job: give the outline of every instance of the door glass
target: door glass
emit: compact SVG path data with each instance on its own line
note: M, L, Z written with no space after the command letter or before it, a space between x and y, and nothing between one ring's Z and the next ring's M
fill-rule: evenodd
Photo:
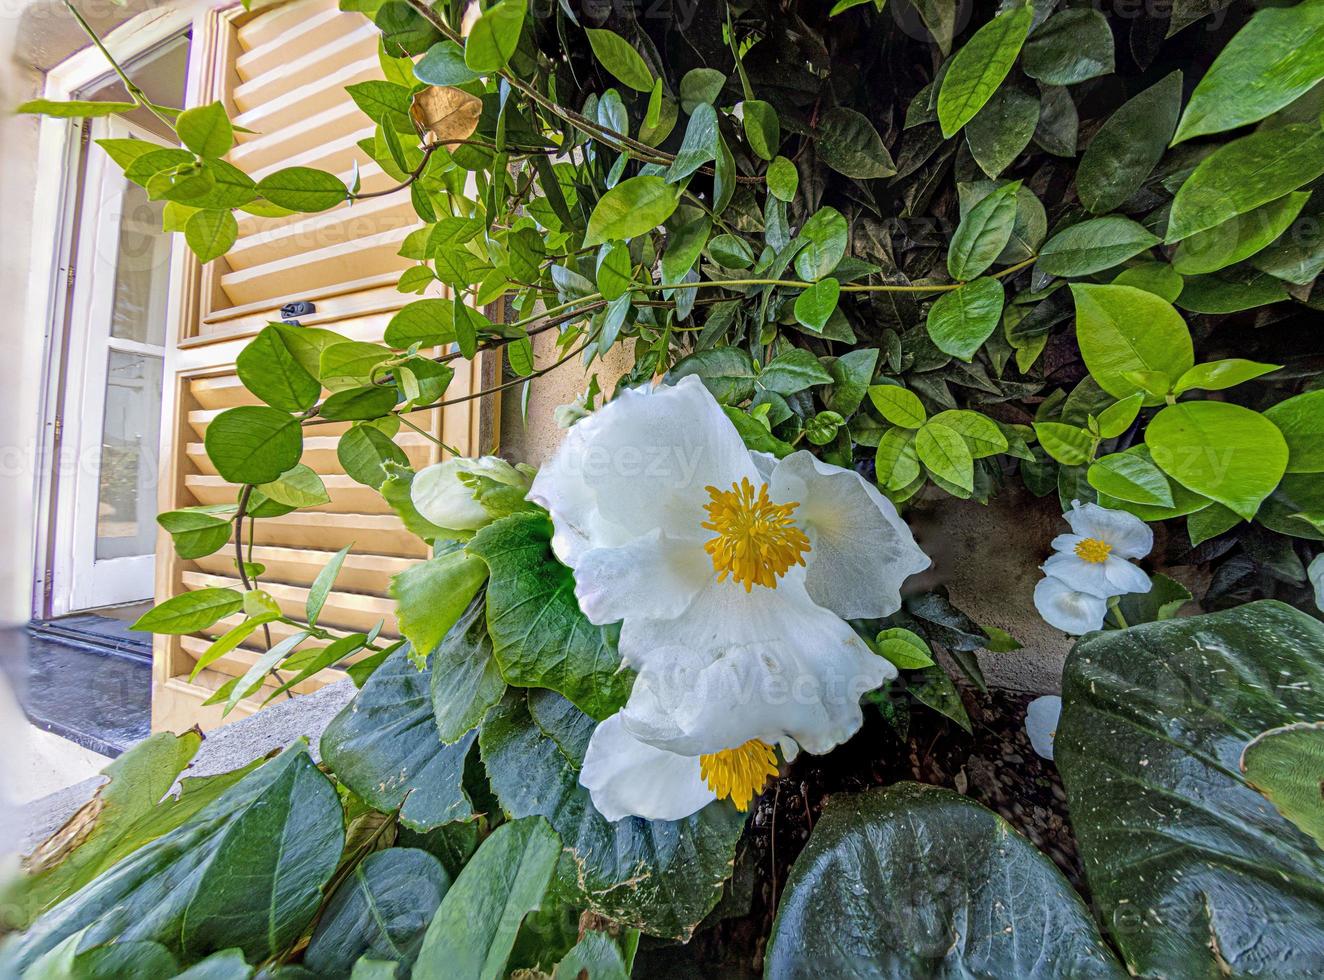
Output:
M169 273L170 239L162 230L164 201L149 201L145 189L129 183L122 198L111 328L111 336L159 347L165 343L167 286Z
M160 356L113 350L109 351L104 420L100 454L100 468L95 558L101 560L148 554L154 552L156 499L163 360Z

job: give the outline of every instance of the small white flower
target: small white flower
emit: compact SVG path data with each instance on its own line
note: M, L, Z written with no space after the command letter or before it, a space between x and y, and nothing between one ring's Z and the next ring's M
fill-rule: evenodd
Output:
M1107 509L1096 504L1073 501L1073 507L1063 515L1073 533L1057 536L1051 543L1056 552L1042 566L1045 574L1063 581L1073 590L1106 599L1118 595L1148 592L1152 586L1148 576L1130 561L1146 556L1153 547L1153 532L1143 520L1124 511Z
M496 518L479 502L472 477L485 478L525 491L530 484L529 477L504 460L493 455L479 458L455 457L422 469L415 475L411 485L411 498L415 507L424 518L441 528L459 531L473 531L486 525Z
M1312 559L1307 571L1308 577L1315 590L1315 601L1318 608L1324 611L1324 552Z
M1034 751L1041 757L1050 761L1054 760L1054 745L1063 702L1059 696L1040 696L1028 704L1025 722L1025 727Z
M603 816L677 820L724 796L744 808L776 770L775 746L821 753L848 739L863 723L859 697L895 675L895 668L869 650L845 619L883 617L899 609L901 582L931 564L890 502L857 474L798 451L781 460L748 451L730 420L698 378L688 376L675 385L629 390L570 429L555 458L540 471L528 496L552 514L554 552L574 573L578 605L594 624L622 622L619 647L624 662L639 672L626 708L596 728L580 776Z
M1047 575L1035 587L1034 600L1037 611L1048 624L1066 633L1076 636L1102 629L1107 611L1107 599L1076 591L1059 579Z

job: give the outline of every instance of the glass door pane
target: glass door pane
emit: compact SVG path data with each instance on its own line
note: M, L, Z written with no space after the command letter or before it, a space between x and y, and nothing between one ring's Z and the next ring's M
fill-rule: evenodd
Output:
M159 356L110 349L109 353L100 457L95 557L96 561L151 554L155 546L155 517L163 359Z

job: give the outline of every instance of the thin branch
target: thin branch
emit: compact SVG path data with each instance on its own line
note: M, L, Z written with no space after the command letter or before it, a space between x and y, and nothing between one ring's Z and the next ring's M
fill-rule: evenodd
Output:
M244 484L241 490L234 519L235 528L234 541L235 558L240 579L245 591L253 591L254 585L248 575L244 556L243 525L249 501L254 488L254 484ZM267 650L270 650L273 644L269 626L265 622L262 626ZM269 673L282 685L285 680L274 666ZM293 698L292 692L286 689L285 693L287 698Z
M123 84L133 102L150 113L173 130L175 122L149 99L143 91L128 75L111 54L95 31L70 0L63 0L64 4L85 34L109 63Z

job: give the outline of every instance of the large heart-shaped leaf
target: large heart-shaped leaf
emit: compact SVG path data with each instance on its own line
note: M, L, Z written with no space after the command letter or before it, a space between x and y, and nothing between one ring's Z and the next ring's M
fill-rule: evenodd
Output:
M1134 973L1149 976L1305 976L1315 974L1324 958L1324 852L1247 782L1238 769L1243 750L1258 733L1282 725L1319 720L1324 710L1324 624L1277 602L1257 602L1224 612L1095 634L1077 644L1066 665L1063 688L1064 709L1055 746L1088 879L1099 913Z
M528 512L511 515L484 528L470 542L466 551L486 561L491 572L487 592L487 622L493 645L493 654L507 682L519 686L551 688L571 699L579 708L601 720L622 706L633 682L633 672L620 670L620 657L601 629L589 622L577 606L572 572L553 557L550 547L552 524L543 514Z
M0 975L16 976L50 950L81 931L78 948L86 950L109 943L158 942L185 963L222 949L238 947L254 962L280 954L298 939L321 903L321 890L336 868L344 843L342 810L331 783L320 773L301 743L251 773L173 831L144 846L47 913L0 957Z
M610 824L594 809L587 790L579 784L580 765L595 723L566 700L548 691L512 692L486 717L480 732L480 746L493 788L505 811L516 817L544 815L561 837L564 851L556 872L556 890L573 905L584 905L618 922L661 936L687 938L716 902L730 872L735 848L745 817L726 804L713 804L681 821L652 821L631 817Z
M339 778L375 808L388 812L399 809L401 822L415 830L426 831L452 821L469 819L474 813L462 786L465 759L474 740L473 734L450 745L443 744L434 720L431 693L431 666L420 671L410 658L407 644L392 654L374 671L352 702L329 724L320 741L321 755Z
M816 976L891 977L1125 977L1082 902L1050 860L1019 835L999 815L948 789L904 782L884 789L836 797L827 805L791 871L769 943L764 975L767 980Z

